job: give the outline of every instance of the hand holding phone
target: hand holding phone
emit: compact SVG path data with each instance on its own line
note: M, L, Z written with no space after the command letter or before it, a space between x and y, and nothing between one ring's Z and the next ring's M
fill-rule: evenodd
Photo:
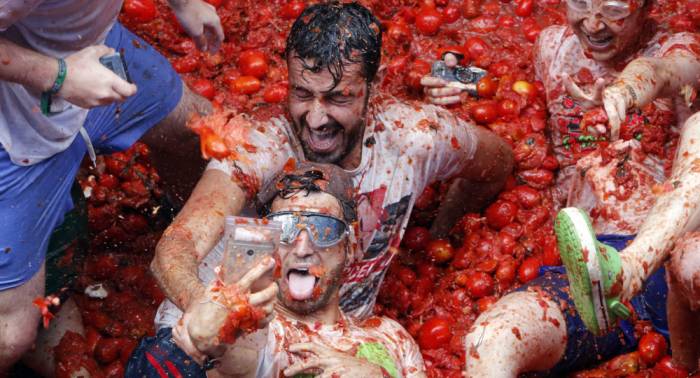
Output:
M106 55L99 58L100 63L126 81L132 84L132 82L128 73L127 66L122 54L119 52L110 55Z

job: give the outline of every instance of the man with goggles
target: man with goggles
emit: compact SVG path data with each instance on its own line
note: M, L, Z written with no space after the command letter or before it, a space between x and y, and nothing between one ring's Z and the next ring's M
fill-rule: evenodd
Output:
M339 305L343 270L358 257L352 225L356 222L354 203L346 189L351 182L348 174L335 166L304 165L295 171L283 175L263 196L273 195L265 209L267 221L281 225L280 247L278 251L280 276L272 286L249 294L250 303L262 309L272 320L257 331L239 336L234 343L221 348L218 338L220 328L210 326L229 316L226 308L216 303L204 302L186 319L173 303L165 300L157 315L158 336L144 340L132 357L126 372L127 377L156 377L158 373L154 365L175 366L183 377L206 377L204 365L217 368L224 375L259 377L295 376L299 374L314 374L320 377L425 377L423 360L415 341L398 323L383 317L360 321L345 315ZM200 278L208 284L216 275L214 267L222 264L222 247L216 247L205 259L199 269ZM245 290L255 286L255 282L275 265L261 262L251 268L238 285Z
M522 372L547 370L558 375L634 349L638 340L630 323L620 320L629 315L621 302L630 303L639 318L652 321L656 331L670 336L675 361L695 370L700 353L692 346L698 343L682 343L680 338L692 333L692 341L700 337L685 319L693 319L692 306L700 297L690 284L697 270L688 269L699 261L695 239L683 240L683 253L670 251L686 231L697 229L700 198L700 170L693 168L700 157L700 118L694 96L700 72L700 39L693 33L672 33L660 30L649 16L653 0L566 0L568 25L550 27L542 31L534 48L536 77L544 84L549 114L548 129L560 167L554 193L560 206L581 207L567 209L558 217L557 236L566 271L562 267L542 269L543 275L516 292L506 296L481 315L466 340L467 356L473 350L482 358L466 360L468 377L513 377ZM423 78L429 100L439 105L459 102L458 91L435 77ZM674 277L671 288L679 295L669 295L662 266L670 254L675 256L670 262ZM622 188L614 177L624 170L638 186ZM660 130L663 135L656 151L650 150L649 130ZM580 258L582 247L597 252L588 259ZM680 133L678 153L671 146ZM600 148L606 148L612 159L604 159ZM594 212L599 215L591 222L585 213ZM670 176L663 168L673 162ZM627 200L618 193L629 190ZM518 329L517 337L510 329Z

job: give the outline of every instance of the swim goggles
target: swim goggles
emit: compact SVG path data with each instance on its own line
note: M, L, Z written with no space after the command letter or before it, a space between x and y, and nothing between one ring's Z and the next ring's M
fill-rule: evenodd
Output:
M272 221L277 222L282 224L282 231L280 239L282 244L290 245L294 243L299 234L302 230L306 230L313 244L320 248L328 248L336 245L349 235L349 226L342 220L332 216L316 213L297 211L284 211L270 214L266 217Z

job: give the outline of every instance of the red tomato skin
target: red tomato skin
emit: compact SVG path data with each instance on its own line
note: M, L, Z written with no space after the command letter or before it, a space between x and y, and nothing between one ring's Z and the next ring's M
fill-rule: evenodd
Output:
M292 0L286 4L281 8L281 16L286 19L290 19L290 20L298 18L304 10L306 6L303 1Z
M647 365L654 365L666 355L668 346L665 338L660 334L652 331L644 335L640 340L638 345L638 349L640 357Z
M444 318L440 317L432 317L424 322L418 333L418 342L422 350L423 349L435 349L448 344L452 336L450 322Z
M525 259L518 270L518 278L521 283L526 283L538 277L541 264L538 258L534 257L530 257Z
M450 24L460 19L461 13L459 8L455 6L449 6L445 8L444 9L442 15L445 23Z
M530 16L533 12L534 6L534 0L521 0L516 3L515 11L515 14L521 17L526 17Z
M247 50L242 52L238 60L238 65L239 69L243 75L253 76L261 80L267 73L269 67L268 65L267 58L263 52L256 50Z
M210 80L206 79L198 79L192 83L191 88L194 92L207 99L212 100L216 94L216 90L213 84Z
M493 122L497 119L498 115L498 111L496 105L490 102L480 102L471 107L471 116L477 123L485 125L489 124Z
M660 360L654 367L652 371L652 378L684 378L688 377L689 373L687 370L675 364L670 356L667 355Z
M451 244L447 240L443 239L437 239L430 241L427 245L426 250L428 254L435 262L440 263L444 263L449 261L453 258L454 254L454 250Z
M518 207L513 202L502 200L498 200L486 209L485 214L487 222L490 226L496 229L501 229L510 223L514 220L518 210Z
M475 272L468 276L466 288L469 294L473 299L479 299L489 295L493 294L494 288L494 280L489 274L481 272Z
M285 100L288 96L288 85L285 83L278 83L267 87L263 95L264 101L268 103L279 103Z
M424 250L431 239L430 231L427 228L418 226L413 227L409 227L404 234L402 241L403 245L408 249L417 251Z
M443 21L441 13L437 11L434 7L424 6L419 9L415 19L415 23L416 27L421 34L429 36L436 34L442 25Z
M152 0L125 0L123 6L123 10L126 15L130 18L136 21L141 22L147 22L151 21L156 18L157 12L156 7Z
M250 95L255 93L259 91L261 86L261 82L253 76L242 76L234 81L233 86L233 90L238 93L246 94Z

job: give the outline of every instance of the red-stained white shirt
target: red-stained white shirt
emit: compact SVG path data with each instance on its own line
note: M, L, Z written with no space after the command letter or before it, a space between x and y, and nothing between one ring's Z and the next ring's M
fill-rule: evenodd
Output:
M608 144L587 133L581 127L583 115L589 110L568 94L563 83L563 74L568 74L584 91L591 91L594 81L602 77L607 85L612 84L627 63L636 57L666 57L673 54L689 54L700 58L700 37L691 33L658 33L625 63L613 68L586 56L578 38L568 26L553 26L544 30L537 41L535 55L535 69L537 77L544 84L550 116L548 125L553 146L561 167L555 190L555 196L561 205L575 206L588 210L593 217L594 226L597 232L603 234L634 234L644 220L648 211L655 202L653 187L666 179L670 162L674 157L672 147L678 136L678 130L689 116L696 111L695 106L689 108L680 93L672 98L659 98L643 110L628 114L628 122L642 122L646 128L651 124L659 125L665 132L663 148L655 152L645 151L637 140L617 141L613 148L620 152L612 159L604 157L599 148ZM624 173L631 184L624 188L612 178L619 173L617 166L623 159L627 163Z
M424 362L417 344L404 328L394 321L385 317L370 317L362 322L343 315L338 323L331 325L303 322L288 318L278 313L268 327L267 343L261 352L256 377L279 377L284 369L297 362L301 361L301 357L297 354L286 352L290 344L309 342L346 353L350 355L365 359L380 366L390 375L395 378L409 378L425 372Z
M345 269L346 280L341 289L341 306L348 315L365 318L372 313L377 294L385 273L397 250L416 198L429 183L451 177L459 173L473 157L476 147L473 131L474 126L456 117L443 108L416 102L404 103L392 98L372 100L367 116L367 124L362 142L362 157L359 167L350 172L354 182L359 222L359 247L363 255ZM276 118L266 122L252 122L243 129L231 127L236 137L248 141L236 149L237 160L211 161L207 169L220 169L229 174L251 194L266 186L281 172L290 160L303 161L303 153L287 119Z

